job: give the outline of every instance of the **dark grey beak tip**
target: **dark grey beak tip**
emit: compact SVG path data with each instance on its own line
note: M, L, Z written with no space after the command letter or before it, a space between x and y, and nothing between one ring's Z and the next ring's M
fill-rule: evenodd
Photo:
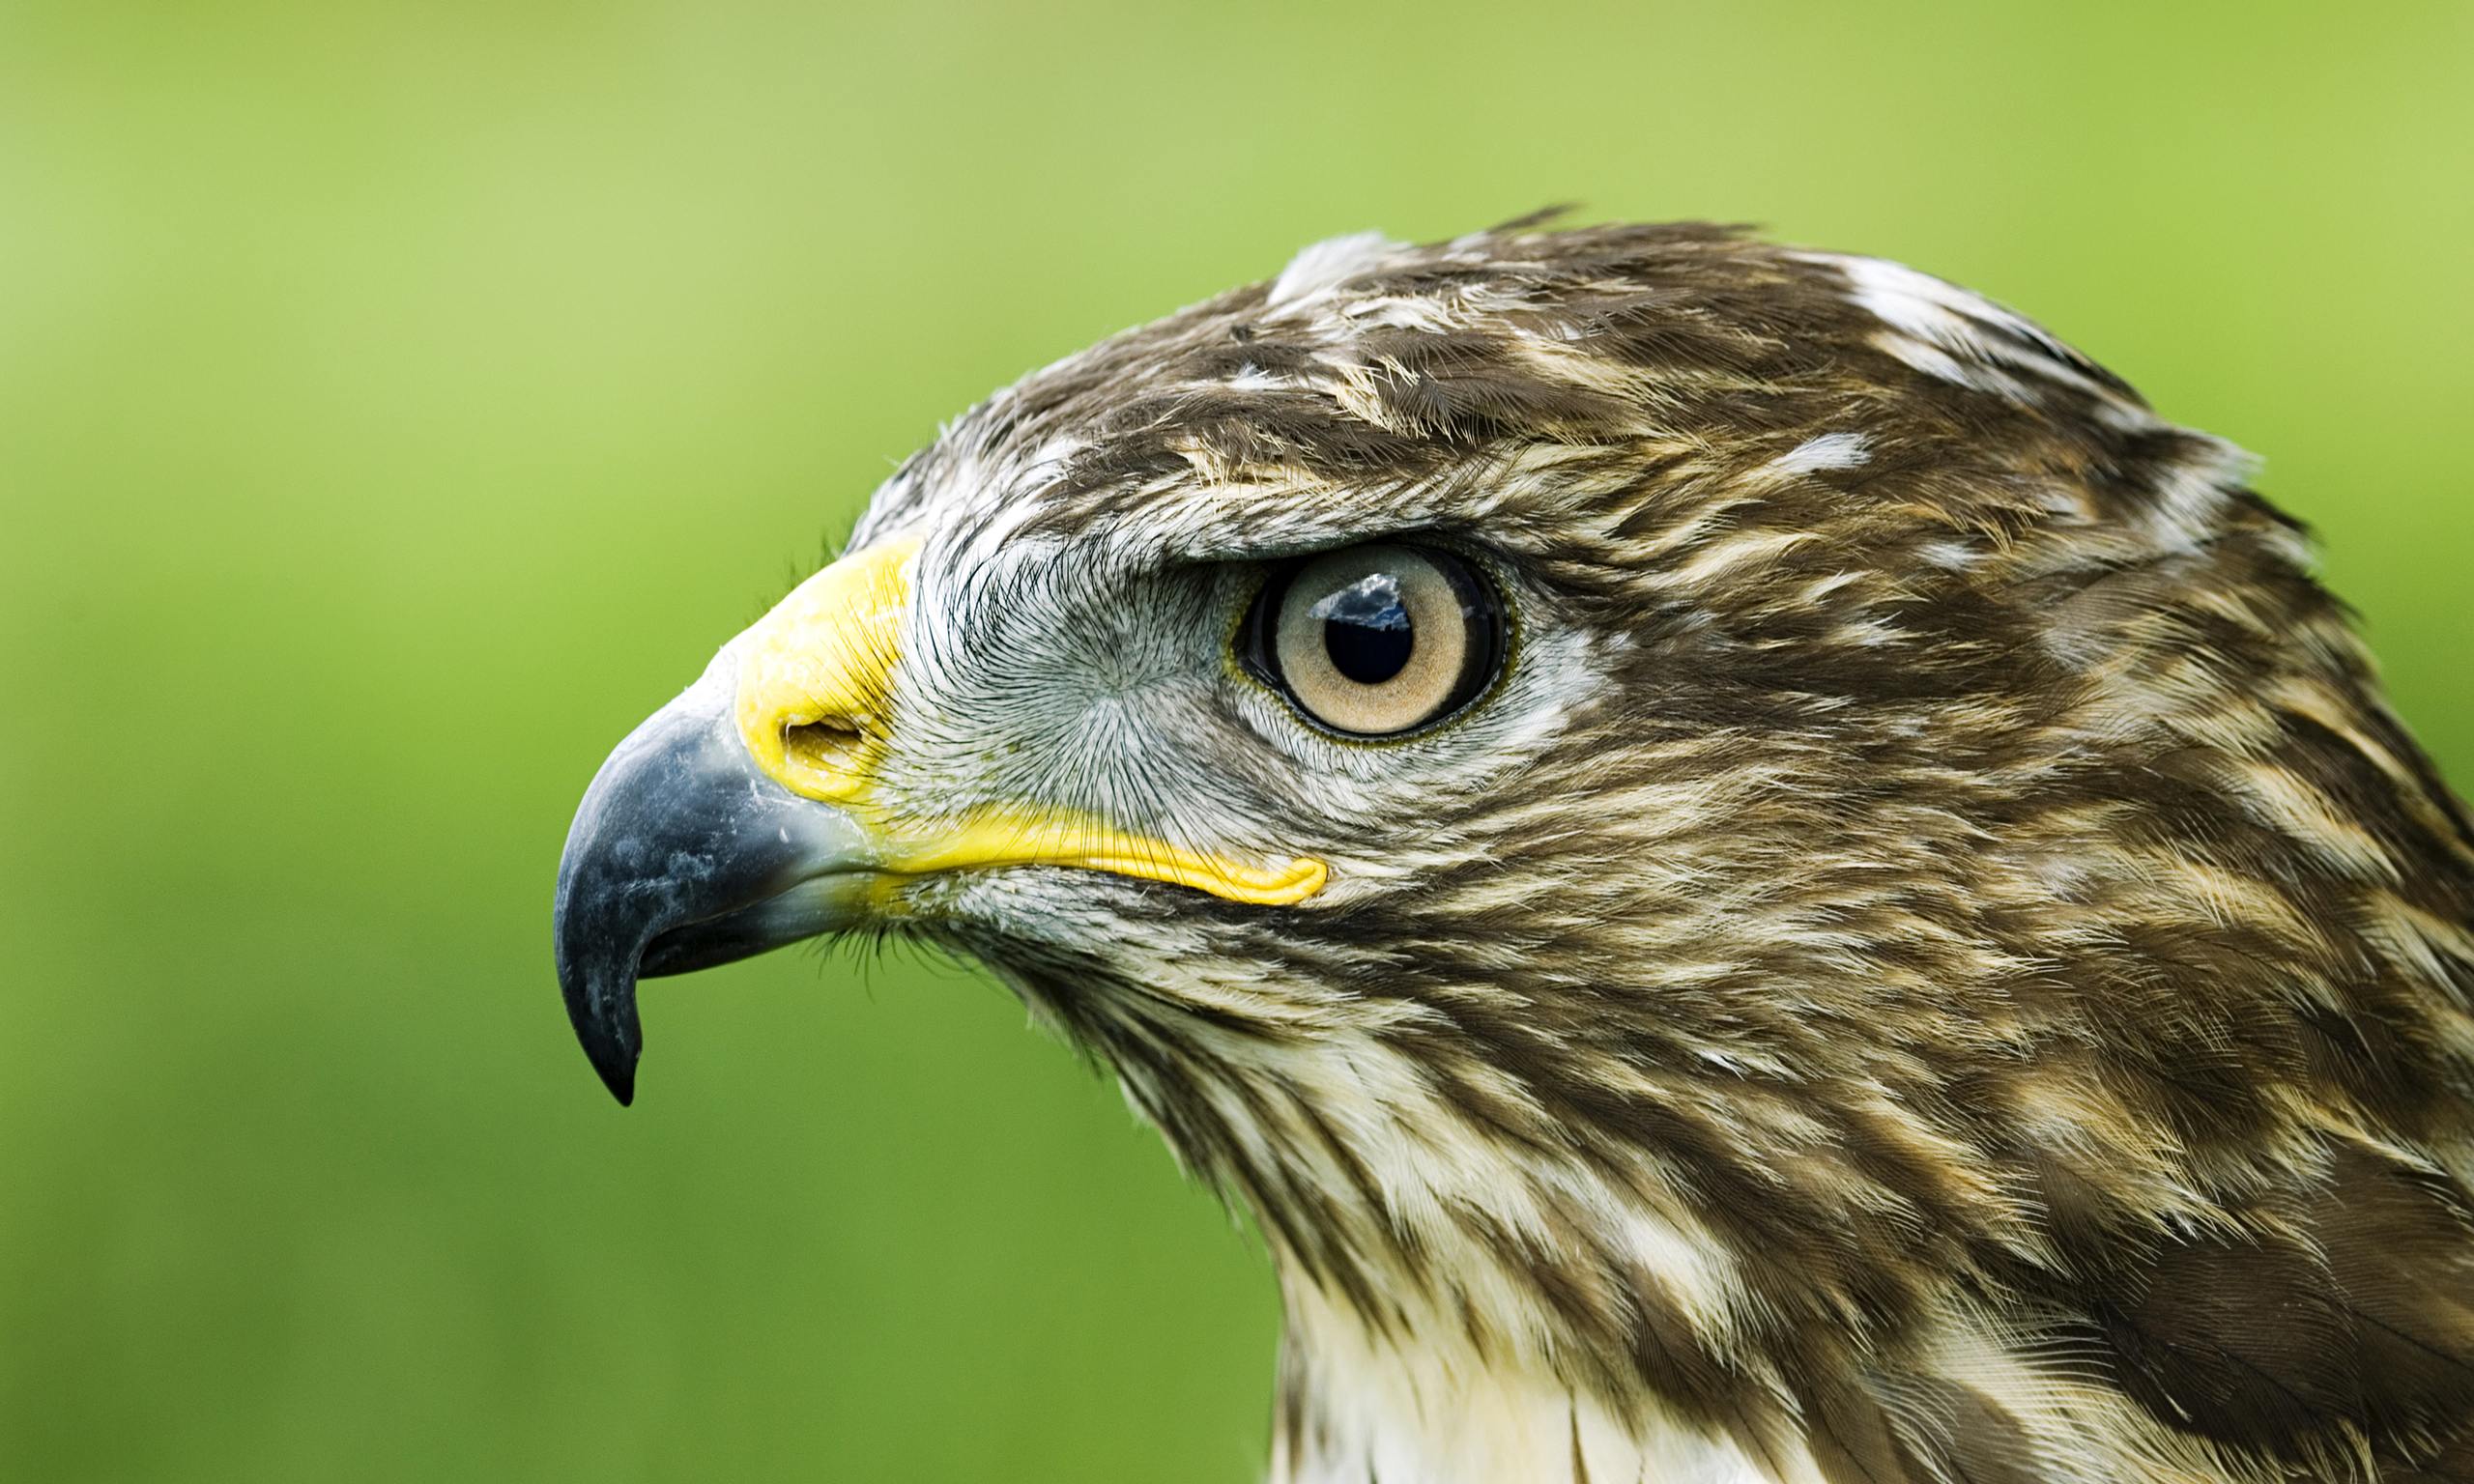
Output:
M563 889L558 918L557 973L573 1031L594 1070L622 1106L631 1103L643 1039L635 992L642 928L607 922L604 913L572 911Z
M567 1000L571 1022L582 1048L601 1080L621 1106L631 1106L642 1042L641 1027L631 985L623 995L600 995L570 990ZM624 1005L612 1005L610 1000L622 1000Z
M589 1038L585 1042L587 1054L604 1084L621 1107L631 1106L633 1102L637 1055L635 1050L615 1040L598 1043Z

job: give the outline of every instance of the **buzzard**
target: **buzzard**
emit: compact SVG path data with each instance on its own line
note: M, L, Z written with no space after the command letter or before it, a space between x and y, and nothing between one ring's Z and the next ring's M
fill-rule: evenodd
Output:
M2304 532L2247 487L2243 453L2160 416L2122 381L2016 313L1892 262L1778 247L1706 224L1547 230L1537 219L1424 246L1360 236L1310 246L1280 274L1107 340L994 394L885 482L848 544L616 749L583 798L557 882L557 970L584 1049L623 1103L641 1052L635 985L827 932L899 933L980 960L1113 1073L1190 1170L1251 1211L1275 1256L1286 1313L1270 1469L1278 1484L1764 1481L1779 1484L2474 1482L2474 828L2388 706L2342 607L2316 584Z

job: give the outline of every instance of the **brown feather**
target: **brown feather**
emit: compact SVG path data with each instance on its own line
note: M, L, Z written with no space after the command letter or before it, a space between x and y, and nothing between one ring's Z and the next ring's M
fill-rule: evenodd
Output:
M2154 414L2121 380L2006 310L1889 265L1789 251L1701 225L1536 232L1519 223L1451 243L1371 249L1306 289L1241 288L1062 361L976 409L886 487L856 539L927 530L921 582L956 604L937 713L981 728L884 786L887 803L933 820L983 798L1048 795L1170 840L1203 832L1333 864L1323 898L1269 910L1097 875L916 885L905 907L915 929L987 959L1123 1079L1191 1167L1253 1209L1299 1311L1341 1313L1405 1368L1423 1348L1567 1388L1612 1418L1664 1418L1772 1461L1803 1449L1832 1484L2020 1484L2046 1477L2464 1479L2474 1446L2474 831L2394 714L2295 527L2247 488L2241 454ZM1464 725L1358 753L1298 730L1217 651L1263 561L1401 536L1476 552L1516 611L1511 666ZM1179 603L1222 625L1109 714L1143 718L1041 772L1088 718L1022 702L1124 668ZM1336 1372L1299 1354L1281 1407L1286 1477L1319 1478L1355 1454ZM1056 553L1034 577L991 575L1006 551Z

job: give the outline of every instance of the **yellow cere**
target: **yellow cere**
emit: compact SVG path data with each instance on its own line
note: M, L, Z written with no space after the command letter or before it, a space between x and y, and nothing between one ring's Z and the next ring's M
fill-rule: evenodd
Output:
M742 739L761 769L794 793L844 808L876 835L881 869L905 874L1039 864L1074 866L1184 886L1250 904L1285 905L1316 895L1329 877L1324 862L1302 857L1265 866L1211 855L1128 833L1093 818L1037 807L986 813L963 825L912 838L890 838L883 813L870 808L870 794L893 727L892 693L918 541L888 542L843 557L811 576L741 637L735 718Z
M812 575L741 637L736 716L740 736L761 768L797 794L836 804L855 802L865 791L891 724L890 684L901 651L901 627L909 597L908 569L919 549L916 541L890 542L844 556Z

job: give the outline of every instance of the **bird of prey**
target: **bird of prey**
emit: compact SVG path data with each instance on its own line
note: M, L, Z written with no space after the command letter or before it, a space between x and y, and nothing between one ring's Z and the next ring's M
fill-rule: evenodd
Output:
M635 985L822 933L898 933L978 959L1107 1069L1193 1173L1248 1209L1275 1255L1286 1318L1270 1452L1277 1484L2114 1484L2474 1481L2474 828L2389 706L2299 528L2248 488L2245 454L2159 415L2121 380L2021 316L1913 269L1688 225L1551 228L1536 219L1422 246L1366 235L1310 246L1279 274L1104 341L995 393L886 481L848 543L618 748L584 795L557 883L557 968L585 1050L623 1102L641 1051Z

